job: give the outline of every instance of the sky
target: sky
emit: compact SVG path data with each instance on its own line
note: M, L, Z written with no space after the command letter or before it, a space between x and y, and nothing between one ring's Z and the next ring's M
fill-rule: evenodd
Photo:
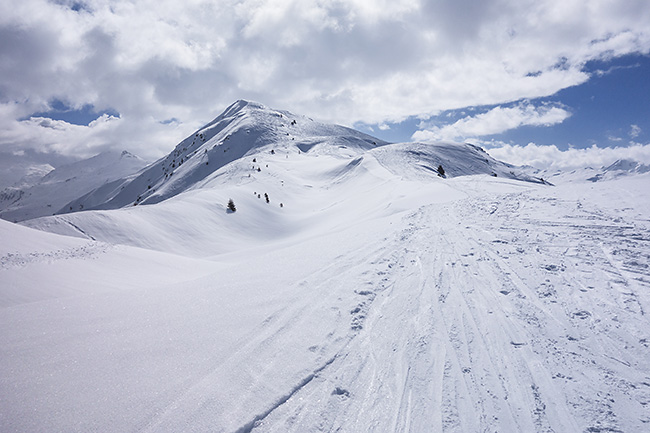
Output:
M466 141L483 146L494 156L512 163L564 168L582 164L604 165L623 157L650 162L650 4L645 0L373 0L185 0L24 0L0 2L0 157L7 162L19 157L55 165L110 150L127 150L149 160L159 158L237 99L249 99L324 121L350 126L390 141Z

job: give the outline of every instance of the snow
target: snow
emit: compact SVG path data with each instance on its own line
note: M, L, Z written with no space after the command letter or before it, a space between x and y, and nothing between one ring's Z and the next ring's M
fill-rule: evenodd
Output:
M67 206L72 211L83 209L114 209L129 205L152 204L157 203L193 188L210 177L217 170L244 157L264 150L271 151L275 147L286 149L292 148L297 154L302 149L309 149L315 146L326 154L330 148L341 154L339 147L349 148L351 152L368 149L386 143L365 134L342 126L322 124L304 116L299 116L289 112L271 109L255 102L240 100L234 103L214 120L179 143L169 155L152 164L136 177L128 177L93 191L73 201Z
M33 184L20 187L6 188L0 193L0 218L10 221L21 221L38 217L60 213L68 202L105 184L135 173L146 165L145 161L126 151L120 153L112 152L105 152L88 159L65 165L42 174L40 178Z
M573 175L556 176L552 187L470 146L442 142L435 145L374 143L348 132L240 100L204 132L239 120L230 137L258 128L254 146L242 139L243 155L210 172L178 171L183 187L150 204L72 213L30 220L21 225L0 221L0 431L212 431L235 432L398 431L427 432L525 431L536 432L646 431L650 422L650 321L650 248L650 173L637 173L591 182ZM273 119L298 119L293 140L281 137ZM229 197L238 205L235 213L225 211ZM437 165L444 165L447 178L437 176Z

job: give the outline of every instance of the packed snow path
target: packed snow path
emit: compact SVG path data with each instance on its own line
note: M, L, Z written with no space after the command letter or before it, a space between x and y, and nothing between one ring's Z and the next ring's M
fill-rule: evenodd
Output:
M318 431L443 432L636 432L650 429L650 290L650 221L633 207L613 209L597 195L588 200L568 187L551 188L480 176L448 180L449 185L463 192L464 198L371 218L322 233L220 256L209 273L203 262L186 282L122 285L122 290L63 296L5 304L0 313L0 431L121 431L314 432ZM42 261L3 259L2 281L19 281L31 266L44 266ZM62 262L101 263L114 249L94 247L92 260L70 255ZM131 269L131 273L145 280L147 269Z
M255 431L452 431L600 432L643 431L650 428L650 368L647 309L650 274L648 270L650 231L574 202L523 191L488 199L474 197L444 205L427 205L404 217L400 229L370 268L358 274L358 304L349 311L352 334L348 343L322 371L257 424Z

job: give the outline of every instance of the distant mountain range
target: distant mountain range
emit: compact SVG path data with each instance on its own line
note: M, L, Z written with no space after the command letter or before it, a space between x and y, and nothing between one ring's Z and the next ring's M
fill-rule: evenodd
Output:
M32 176L32 183L17 187L10 187L0 191L0 218L11 221L20 221L62 212L65 205L83 194L112 181L132 174L146 166L147 162L132 154L127 151L120 152L106 152L87 159L53 169L40 177Z
M588 180L593 182L613 179L622 176L632 174L640 174L650 172L650 165L646 165L634 160L622 159L623 160L618 160L611 165L603 168L601 172L587 179Z

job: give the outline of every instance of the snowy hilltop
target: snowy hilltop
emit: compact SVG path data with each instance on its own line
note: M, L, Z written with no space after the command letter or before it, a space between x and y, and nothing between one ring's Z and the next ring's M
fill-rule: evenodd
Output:
M584 181L595 182L619 179L630 176L635 176L650 172L650 166L634 160L626 159L618 160L607 166L596 168L589 166L569 171L555 170L539 170L532 167L521 168L527 172L534 176L546 179L552 183L580 182Z
M349 128L316 122L308 117L239 100L210 123L184 139L167 157L107 181L67 201L56 214L15 223L0 222L0 431L40 431L395 432L586 432L645 431L650 423L650 249L650 174L629 163L617 165L628 174L589 181L583 173L549 176L556 187L539 178L540 174L495 160L481 148L463 143L387 143Z

